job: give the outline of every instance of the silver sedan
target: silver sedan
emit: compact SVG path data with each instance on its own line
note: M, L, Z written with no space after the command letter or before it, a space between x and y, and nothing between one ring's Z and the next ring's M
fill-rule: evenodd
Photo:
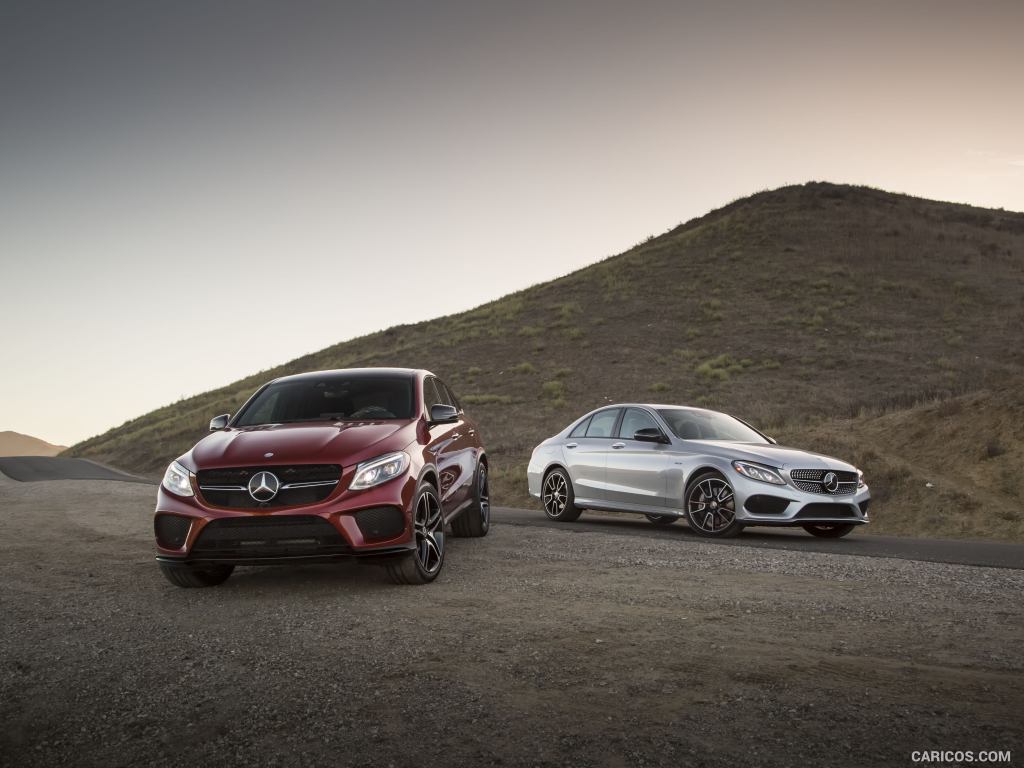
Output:
M670 524L684 517L693 531L708 537L727 537L750 525L800 526L817 537L837 538L868 522L869 490L859 469L836 458L777 445L776 441L733 416L705 409L668 405L620 404L593 410L535 448L528 467L529 493L540 499L549 518L561 521L575 521L584 509L642 513L654 524Z

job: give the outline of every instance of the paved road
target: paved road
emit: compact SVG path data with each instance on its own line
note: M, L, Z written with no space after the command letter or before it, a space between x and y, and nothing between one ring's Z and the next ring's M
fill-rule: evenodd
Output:
M719 545L805 551L1017 569L1024 569L1024 544L893 537L855 532L840 540L817 539L799 530L750 529L734 539L714 540L695 537L683 523L658 528L639 517L586 514L576 523L558 523L548 520L542 512L495 506L493 513L494 522L499 525L552 527L579 532L612 533L665 540L710 542ZM69 479L95 479L147 483L151 481L112 469L87 460L61 457L0 457L0 472L15 480L26 482Z
M682 523L658 528L641 517L632 517L586 514L574 523L560 523L549 520L542 512L500 507L493 509L493 521L501 525L537 526L584 532L603 532L685 542L700 541L721 545L807 551L1017 569L1024 569L1024 545L994 542L894 537L855 532L840 540L817 539L799 529L792 530L748 529L734 539L715 540L697 537Z
M25 482L56 480L109 480L148 483L151 481L109 468L88 460L62 457L18 456L0 458L0 472L14 480Z

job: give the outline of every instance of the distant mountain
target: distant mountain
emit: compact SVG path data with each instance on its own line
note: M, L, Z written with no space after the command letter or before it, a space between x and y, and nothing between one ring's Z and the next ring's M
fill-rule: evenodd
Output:
M527 504L525 468L531 447L583 412L607 402L636 401L694 404L722 409L750 421L785 442L831 445L862 463L878 496L873 530L910 532L909 520L926 522L929 534L1024 539L1021 492L1014 460L1022 438L1002 413L1024 381L1024 214L926 200L864 187L811 183L762 192L739 200L572 274L511 294L473 310L352 339L220 388L154 411L73 447L69 455L88 457L138 473L157 474L203 434L212 415L234 411L257 386L276 376L317 369L391 365L429 368L446 379L479 422L490 453L494 504ZM954 496L944 496L941 515L925 482L947 490L955 473L959 491L973 499L957 517ZM970 460L979 467L949 466L943 449L952 438L972 441L957 461ZM919 406L983 392L996 393L930 410ZM956 438L942 426L947 419L963 428ZM344 337L345 312L339 309L338 335ZM473 269L486 270L487 252L482 253ZM424 313L430 312L430 293L424 290Z
M65 446L54 445L38 438L12 431L1 431L0 436L0 456L54 456L66 450Z

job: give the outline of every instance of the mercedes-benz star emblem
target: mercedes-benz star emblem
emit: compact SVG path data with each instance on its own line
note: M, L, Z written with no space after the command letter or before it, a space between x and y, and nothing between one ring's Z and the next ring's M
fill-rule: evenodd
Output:
M822 482L825 489L831 493L833 493L837 491L839 487L839 483L838 476L833 472L829 472L825 474Z
M272 472L263 471L255 474L251 477L248 483L248 490L252 498L259 502L267 502L273 499L278 493L280 486L280 481Z

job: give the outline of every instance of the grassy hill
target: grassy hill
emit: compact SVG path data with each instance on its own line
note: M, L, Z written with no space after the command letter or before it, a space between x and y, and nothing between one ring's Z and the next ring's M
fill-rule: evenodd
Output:
M0 431L0 456L54 456L66 450L65 446L54 445L35 437L8 430L9 431Z
M91 457L139 473L156 473L203 435L211 415L234 411L255 387L271 377L314 369L382 365L431 368L449 382L480 423L492 456L496 504L525 503L525 464L531 447L583 411L607 402L633 400L698 404L724 409L769 430L784 442L809 441L863 461L878 496L875 531L913 532L926 522L927 533L1024 539L1020 484L1000 468L1021 452L1021 437L1006 425L1001 409L1009 403L1019 412L1024 350L1024 214L930 201L861 187L813 183L754 194L647 240L622 254L463 313L355 338L207 393L159 409L71 448L68 454ZM928 477L929 493L904 493L906 485ZM955 479L948 464L967 460L979 467L958 467ZM944 429L951 417L961 431Z

